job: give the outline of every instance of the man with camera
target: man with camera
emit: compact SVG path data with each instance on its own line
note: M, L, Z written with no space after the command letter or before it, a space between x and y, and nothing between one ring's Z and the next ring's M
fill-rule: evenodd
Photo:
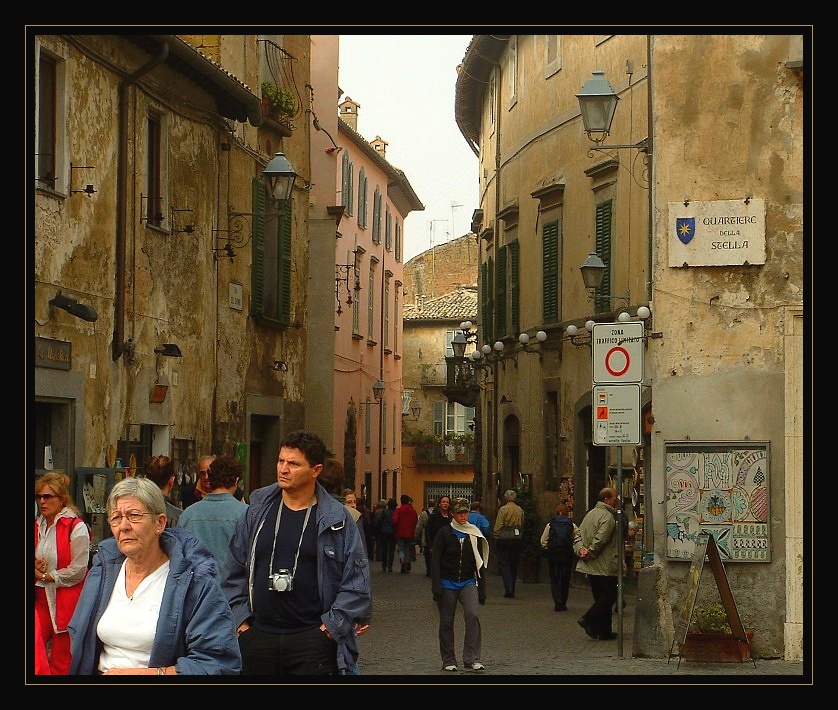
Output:
M371 615L371 594L368 562L361 537L346 507L332 497L317 481L327 455L326 445L317 434L295 430L281 443L277 466L277 483L251 492L248 512L238 520L224 568L222 586L233 613L242 657L242 675L341 675L355 667L358 655L355 625Z

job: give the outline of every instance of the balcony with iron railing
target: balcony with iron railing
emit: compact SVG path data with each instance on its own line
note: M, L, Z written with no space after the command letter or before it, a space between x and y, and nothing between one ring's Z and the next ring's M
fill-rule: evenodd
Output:
M474 436L470 434L429 435L417 433L403 441L403 447L413 447L413 459L415 464L452 465L473 465L475 450Z

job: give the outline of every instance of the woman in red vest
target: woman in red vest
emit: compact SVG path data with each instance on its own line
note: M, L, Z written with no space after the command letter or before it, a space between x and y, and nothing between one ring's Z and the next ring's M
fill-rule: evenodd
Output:
M50 673L54 675L68 675L70 663L70 643L67 626L77 604L88 569L90 538L89 531L69 493L69 476L51 471L39 477L35 484L35 496L40 512L35 521L35 613L37 620L35 627L48 650Z

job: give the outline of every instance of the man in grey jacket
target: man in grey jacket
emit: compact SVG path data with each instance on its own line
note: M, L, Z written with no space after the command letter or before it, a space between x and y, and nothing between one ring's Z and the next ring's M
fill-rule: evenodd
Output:
M354 668L358 655L355 624L371 616L371 592L368 562L360 534L346 507L332 497L317 480L326 458L327 448L319 436L308 431L293 431L280 446L277 468L277 483L252 492L247 513L238 520L225 564L222 587L232 610L242 656L242 675L342 675Z
M574 537L574 552L580 558L576 566L576 570L587 574L593 597L595 602L577 622L592 639L605 640L615 639L617 634L612 631L612 608L617 600L618 588L619 558L617 549L616 522L617 490L607 487L600 491L597 504L585 516Z

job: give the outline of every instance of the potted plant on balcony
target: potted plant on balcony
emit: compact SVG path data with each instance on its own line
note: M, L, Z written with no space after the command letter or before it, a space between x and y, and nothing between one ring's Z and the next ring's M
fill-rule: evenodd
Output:
M684 657L695 661L714 662L743 662L751 659L750 644L754 633L753 629L746 629L747 643L735 637L730 626L725 608L720 602L705 604L699 604L695 606L682 651Z
M293 93L286 89L278 87L273 81L264 81L262 84L262 102L267 111L278 118L287 118L293 116L296 111L297 103Z

